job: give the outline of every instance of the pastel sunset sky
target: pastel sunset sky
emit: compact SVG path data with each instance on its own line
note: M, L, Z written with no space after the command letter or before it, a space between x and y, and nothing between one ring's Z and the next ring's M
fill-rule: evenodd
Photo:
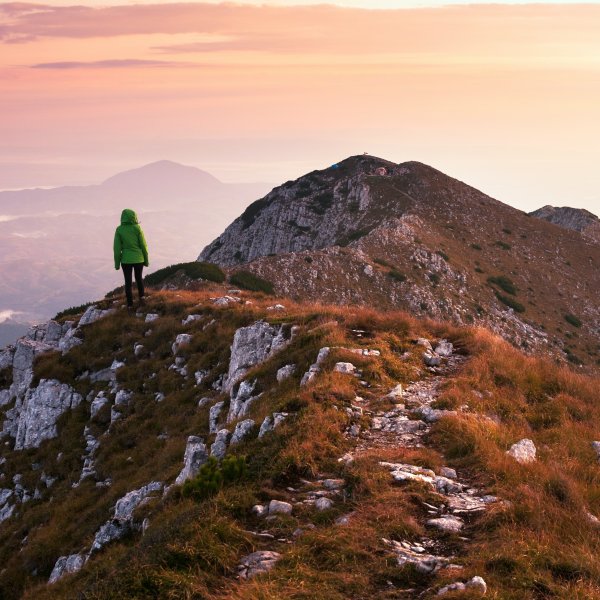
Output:
M164 158L203 168L225 181L267 181L276 184L364 151L398 162L419 159L526 211L545 204L570 205L600 213L600 5L567 3L456 3L346 0L326 5L308 1L286 2L122 3L98 2L0 3L0 189L97 182L121 170Z

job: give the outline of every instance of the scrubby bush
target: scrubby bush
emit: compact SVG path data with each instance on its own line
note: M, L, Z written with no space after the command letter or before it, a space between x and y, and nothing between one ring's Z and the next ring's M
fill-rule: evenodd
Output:
M218 283L222 283L225 279L225 275L221 269L216 265L211 263L194 261L187 263L180 263L169 266L154 272L146 276L144 280L147 285L154 286L159 285L179 271L183 271L187 277L197 280L202 279Z
M93 304L93 302L88 302L78 306L73 306L68 308L61 311L55 315L54 320L58 320L62 318L67 316L76 315L84 312L87 308Z
M227 456L220 464L216 458L211 456L206 464L201 467L199 472L196 477L185 482L182 488L182 495L185 497L190 497L198 500L202 500L211 496L218 492L224 485L232 483L242 478L246 470L246 460L245 456Z
M578 328L582 326L582 322L579 318L574 315L569 313L564 316L565 320L570 324Z
M511 249L511 245L505 242L499 240L495 242L495 245L505 250L509 250Z
M389 271L388 276L391 278L401 283L405 281L406 281L407 277L404 274L393 268Z
M251 291L263 292L267 294L274 294L274 287L271 282L245 270L241 270L232 274L229 279L229 282L234 285L238 286L243 289Z
M447 263L450 260L448 254L442 250L439 250L435 253L444 259Z
M487 281L491 284L496 286L500 288L505 292L512 295L517 295L517 289L511 279L505 276L501 275L500 276L488 277Z
M508 296L503 295L496 291L496 296L499 301L513 309L516 312L521 313L525 312L525 306L514 299Z

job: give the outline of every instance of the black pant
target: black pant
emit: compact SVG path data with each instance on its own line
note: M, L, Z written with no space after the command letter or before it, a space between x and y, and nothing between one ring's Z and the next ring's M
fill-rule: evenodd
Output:
M128 306L133 306L132 287L132 270L133 270L138 291L139 297L141 300L144 295L144 288L142 274L144 263L138 263L136 264L122 264L122 268L125 280L125 290Z

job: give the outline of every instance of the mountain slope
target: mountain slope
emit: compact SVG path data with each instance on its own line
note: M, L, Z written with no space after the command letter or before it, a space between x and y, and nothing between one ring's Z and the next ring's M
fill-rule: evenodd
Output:
M596 299L600 291L600 245L586 243L577 232L558 228L495 200L473 188L423 164L412 162L397 165L369 156L357 156L279 187L253 204L201 253L200 258L233 268L241 265L273 283L277 292L299 299L346 303L359 303L389 309L400 308L416 314L463 323L481 323L523 348L592 365L599 359L597 339L600 334L600 310Z
M417 320L399 312L383 313L358 307L318 306L247 293L225 297L229 285L154 293L139 319L126 313L118 297L38 329L20 343L11 359L0 353L0 393L3 428L0 503L0 595L8 600L195 598L210 600L329 600L451 597L538 600L541 596L599 600L597 459L598 381L523 354L485 331Z
M555 207L548 205L530 213L531 216L545 220L561 227L574 230L579 232L587 239L600 243L600 219L595 215L587 210L568 207Z

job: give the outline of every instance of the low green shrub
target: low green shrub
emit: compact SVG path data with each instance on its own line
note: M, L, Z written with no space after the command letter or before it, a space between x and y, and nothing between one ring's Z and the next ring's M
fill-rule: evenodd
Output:
M182 495L197 500L203 500L215 494L225 485L235 482L242 478L246 471L246 456L227 456L220 464L215 457L211 456L206 464L201 467L198 475L194 478L185 482L182 488Z
M574 315L569 313L564 316L564 318L567 322L575 327L579 328L582 326L582 322L579 318Z
M252 291L263 292L267 294L274 294L274 287L272 283L248 271L241 270L232 274L229 279L230 283L246 290Z
M58 320L62 318L67 316L76 315L84 312L87 308L93 304L93 302L88 302L78 306L73 306L63 310L58 313L54 316L54 320Z
M496 291L496 296L499 301L513 309L515 312L522 313L526 311L525 306L514 299L510 297L503 295Z
M196 280L202 279L218 283L222 283L225 279L225 273L216 265L211 263L194 261L194 262L174 264L154 272L148 275L144 278L145 283L150 286L154 286L159 285L182 269L186 276Z
M505 276L502 275L498 276L492 276L487 279L488 283L495 285L500 288L505 292L514 296L517 294L517 289L511 279Z
M401 283L405 281L406 281L407 277L404 274L393 268L389 271L388 276L391 278Z

